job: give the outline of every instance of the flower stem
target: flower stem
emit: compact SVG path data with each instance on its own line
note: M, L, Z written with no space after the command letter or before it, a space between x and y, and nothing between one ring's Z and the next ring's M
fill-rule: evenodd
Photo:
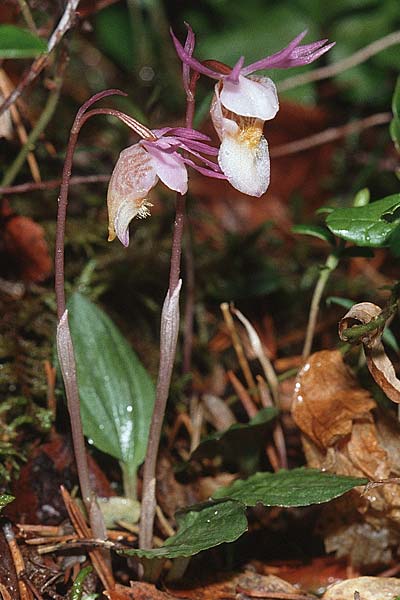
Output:
M148 549L152 547L154 521L156 508L156 466L162 428L166 407L175 357L179 326L179 294L181 285L180 272L182 246L185 218L186 196L178 193L176 200L176 207L170 263L169 287L165 299L161 316L160 357L156 396L148 442L143 474L143 487L139 533L139 548ZM185 125L192 129L195 103L194 95L190 94L187 98Z
M106 536L106 531L103 519L91 488L88 464L80 412L79 394L73 349L68 322L68 314L66 310L64 278L64 248L66 216L68 201L69 182L71 175L73 157L80 129L89 117L98 113L94 111L87 112L88 108L95 102L109 95L123 93L117 90L107 90L92 97L80 108L75 118L70 135L66 153L58 202L57 223L55 250L55 287L58 321L58 333L57 338L58 350L65 387L76 463L81 494L88 513L93 536L103 540Z

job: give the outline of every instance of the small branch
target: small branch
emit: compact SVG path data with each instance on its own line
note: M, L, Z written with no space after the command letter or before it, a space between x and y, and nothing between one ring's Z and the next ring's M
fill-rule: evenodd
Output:
M323 131L307 137L285 144L272 148L270 154L272 159L293 154L318 146L328 143L354 133L357 133L368 128L384 124L389 123L394 116L390 113L386 112L376 114L360 120L338 127L329 128Z
M47 53L40 56L33 62L30 68L26 73L10 95L8 96L0 107L0 115L6 110L15 102L30 83L35 80L48 63L50 59L50 54L59 43L65 34L72 26L74 22L76 10L80 0L68 0L63 14L48 42Z
M288 78L278 84L278 91L282 92L299 86L308 83L321 80L332 77L368 60L371 57L392 46L400 43L400 31L396 31L380 39L375 41L356 52L352 55L331 65L310 71L310 72Z
M230 337L242 371L246 381L247 385L250 390L257 390L255 381L252 374L246 357L243 348L241 341L238 334L227 302L223 302L220 306Z
M21 144L26 144L28 137L16 105L12 105L9 110L11 117L16 129ZM0 69L0 90L3 97L5 97L11 93L13 88L11 82L3 69ZM31 172L33 178L35 182L40 182L41 178L39 168L33 152L29 151L27 159Z
M29 193L35 191L51 190L59 187L62 181L61 178L39 182L29 182L13 186L0 186L0 195L6 194L9 195L16 194ZM70 177L70 186L92 183L107 183L111 177L108 173L103 175L80 176Z
M30 10L28 3L24 0L18 0L18 2L21 12L26 23L29 28L32 32L36 34L37 33L37 29Z
M1 183L3 187L10 185L14 180L39 137L47 126L53 115L57 105L63 80L61 73L54 79L54 86L49 95L44 109L34 127L27 138L26 142L15 159L6 172ZM64 61L62 70L63 70L65 63Z

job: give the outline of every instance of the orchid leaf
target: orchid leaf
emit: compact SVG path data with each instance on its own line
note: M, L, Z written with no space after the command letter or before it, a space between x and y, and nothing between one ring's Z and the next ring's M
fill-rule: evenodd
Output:
M29 31L13 25L5 24L0 26L0 59L17 59L34 58L47 51L47 46L46 42L33 33Z
M327 227L317 225L303 224L299 224L292 227L292 232L297 234L306 235L312 236L327 242L333 245L335 244L335 238Z
M326 220L327 225L332 232L339 237L352 242L360 246L371 247L381 247L389 245L391 235L400 223L400 194L395 194L361 207L339 208L330 213Z
M247 520L245 512L245 506L240 502L228 499L220 502L213 502L190 507L187 512L176 515L179 527L177 533L166 540L162 547L150 550L131 549L118 551L120 554L149 559L178 558L194 556L200 552L227 542L232 542L239 538L247 529Z
M204 458L211 458L217 456L222 456L226 462L232 465L238 465L239 469L242 474L249 474L257 468L261 449L271 423L278 413L277 409L273 407L268 407L259 411L255 417L245 424L238 423L223 431L216 432L204 438L193 452L190 459L198 460Z
M224 498L239 501L248 506L255 506L258 502L266 506L297 507L327 502L342 495L357 486L367 485L368 479L338 475L307 468L298 468L291 470L281 470L275 473L265 472L259 472L245 480L238 480L229 486L220 488L214 493L213 498L218 499Z
M136 355L120 332L104 312L81 294L75 292L68 302L70 328L73 341L81 405L81 410L84 432L94 446L119 460L132 475L144 459L155 394L153 382Z

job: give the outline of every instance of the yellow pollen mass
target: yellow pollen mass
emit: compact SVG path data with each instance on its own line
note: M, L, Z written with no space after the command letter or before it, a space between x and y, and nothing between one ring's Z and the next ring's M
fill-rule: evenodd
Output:
M252 125L247 127L240 130L238 136L239 142L247 145L250 149L255 150L259 145L261 137L263 133L263 127L259 125Z

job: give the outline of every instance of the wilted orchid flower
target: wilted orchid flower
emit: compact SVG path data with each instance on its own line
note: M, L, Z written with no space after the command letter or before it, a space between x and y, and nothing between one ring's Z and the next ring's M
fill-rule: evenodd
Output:
M264 121L274 118L279 109L279 105L276 87L269 77L251 75L256 71L269 68L288 68L308 64L314 61L331 48L335 43L327 44L325 39L310 44L299 45L307 32L302 32L285 48L280 51L247 66L243 66L245 57L241 57L233 68L228 67L217 61L208 61L204 64L192 57L194 45L194 33L188 24L188 33L184 48L171 31L177 53L185 66L197 72L218 80L210 111L214 126L221 141L218 161L222 171L233 187L246 194L259 197L268 189L270 177L270 166L268 145L263 133ZM209 63L216 68L210 68Z
M149 191L155 186L159 179L170 189L184 195L187 191L188 176L187 165L210 177L226 179L221 172L219 166L201 155L218 155L218 149L209 145L209 137L195 130L187 128L165 128L157 130L150 130L129 117L125 122L140 135L143 139L122 151L115 166L109 183L107 199L109 218L109 242L118 237L124 246L129 245L129 223L134 217L145 218L149 213L150 204L147 198ZM187 156L187 152L197 158L204 166L197 164ZM179 154L179 150L185 151L185 155Z

